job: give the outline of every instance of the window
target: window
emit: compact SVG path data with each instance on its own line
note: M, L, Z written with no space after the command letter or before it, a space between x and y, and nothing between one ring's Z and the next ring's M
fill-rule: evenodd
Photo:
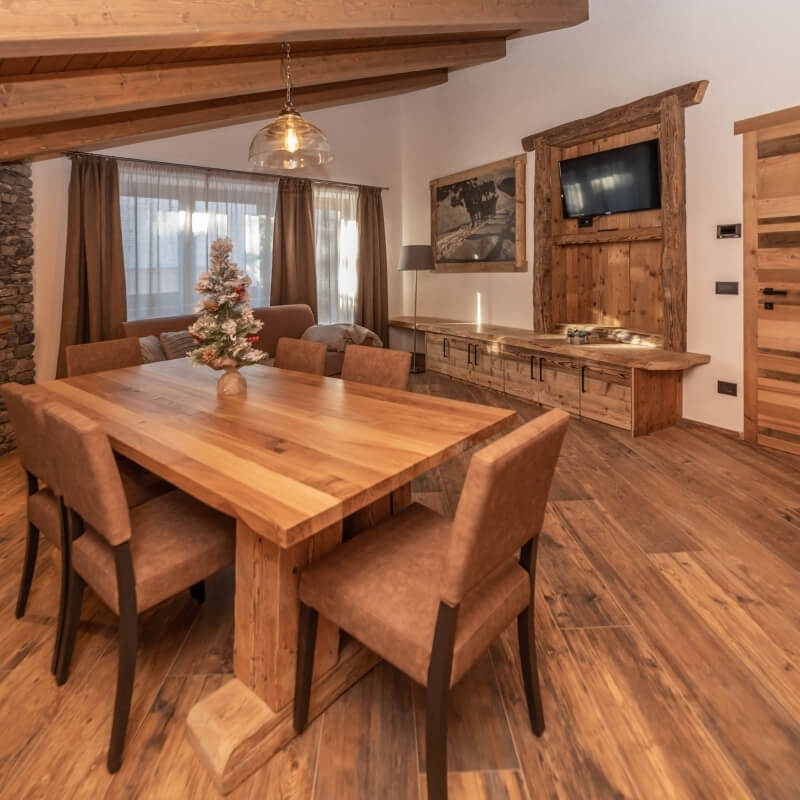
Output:
M353 323L355 318L355 304L357 285L358 234L356 218L358 193L356 188L325 184L313 184L313 195L318 318L318 324Z
M127 311L129 320L192 313L198 300L194 287L198 275L207 268L210 244L215 238L228 236L233 242L232 260L251 278L251 301L254 306L268 305L271 284L272 244L278 179L194 168L120 160L119 164L120 204L127 297Z

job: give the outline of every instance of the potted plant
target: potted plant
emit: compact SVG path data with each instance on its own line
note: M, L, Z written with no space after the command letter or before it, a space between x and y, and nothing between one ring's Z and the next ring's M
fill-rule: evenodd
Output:
M268 355L252 346L258 339L257 333L264 324L256 319L249 304L247 289L251 281L230 259L232 244L230 239L219 238L212 243L209 270L200 275L195 288L202 298L196 310L202 314L189 328L190 333L199 346L186 355L198 363L225 372L218 382L218 393L223 396L246 392L246 381L239 371L239 367L260 362Z

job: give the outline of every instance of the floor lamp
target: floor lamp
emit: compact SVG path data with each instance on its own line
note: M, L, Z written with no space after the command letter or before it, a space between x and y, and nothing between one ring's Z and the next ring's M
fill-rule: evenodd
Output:
M424 365L418 368L416 347L417 341L417 301L418 271L434 270L433 251L431 245L407 245L401 247L398 271L414 271L415 275L414 286L414 316L411 373L420 373L425 371Z

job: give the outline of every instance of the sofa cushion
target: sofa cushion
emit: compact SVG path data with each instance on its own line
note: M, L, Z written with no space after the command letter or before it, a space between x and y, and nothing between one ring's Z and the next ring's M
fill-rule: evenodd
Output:
M150 335L139 338L139 343L143 364L154 363L166 360L167 357L158 335Z
M197 344L186 329L185 331L165 332L161 333L159 338L165 354L166 359L170 360L185 357L188 352L196 348Z
M330 351L343 352L348 344L365 345L379 347L383 346L382 340L373 332L365 327L353 324L342 323L327 325L314 325L308 328L302 335L302 339L309 341L324 342Z

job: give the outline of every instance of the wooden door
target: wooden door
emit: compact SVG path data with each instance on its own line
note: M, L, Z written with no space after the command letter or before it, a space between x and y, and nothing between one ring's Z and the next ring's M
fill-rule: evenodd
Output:
M538 403L540 399L540 384L538 379L539 369L538 358L536 354L529 350L505 346L503 350L502 359L504 374L504 390L507 394Z
M580 414L581 388L581 369L578 362L556 356L537 354L539 359L540 397L539 402L544 405L563 409L574 414Z
M599 364L586 364L582 367L580 407L581 416L600 421L620 428L631 429L631 386L632 380L631 369Z
M425 338L426 370L443 374L450 375L450 350L448 337L438 334L426 333Z
M744 132L744 296L745 438L782 451L800 454L800 112L794 121L787 120L784 111L761 119L757 128Z

